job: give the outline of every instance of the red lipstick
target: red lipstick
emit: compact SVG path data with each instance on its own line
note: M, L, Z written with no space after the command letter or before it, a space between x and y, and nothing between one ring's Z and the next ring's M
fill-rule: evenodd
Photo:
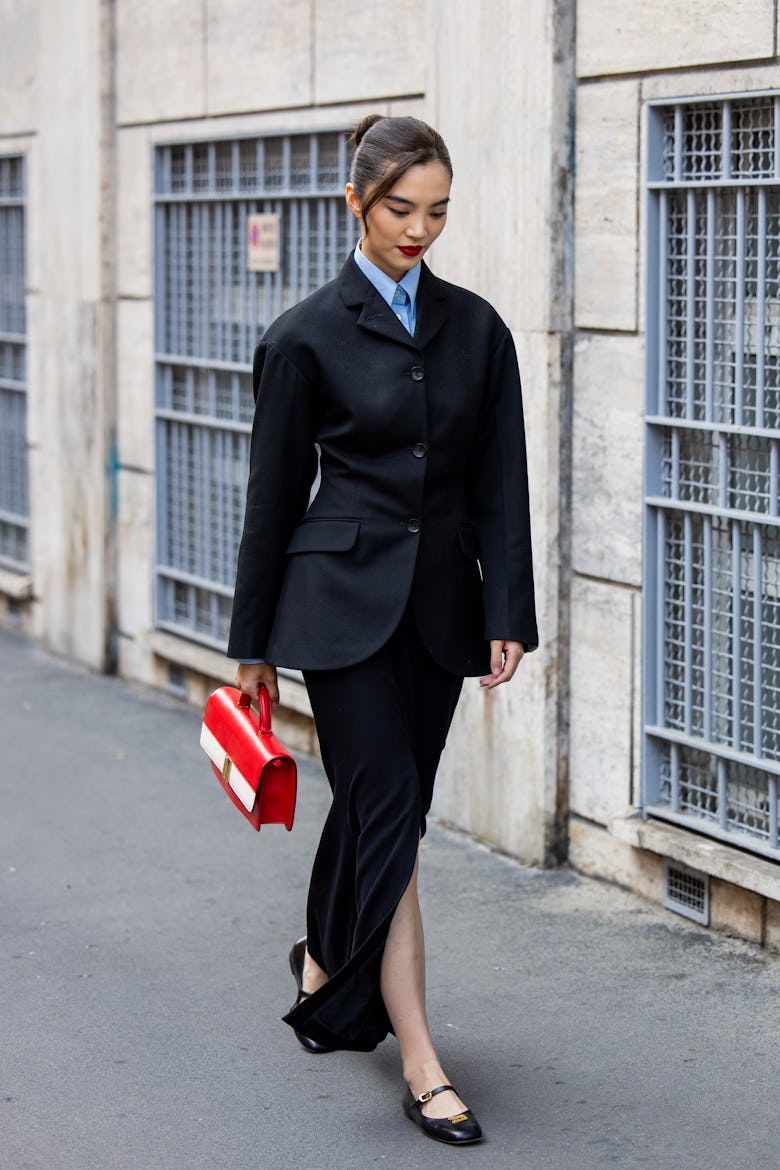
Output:
M418 255L422 250L422 246L410 247L403 247L399 246L399 250L405 255L410 257L414 257Z

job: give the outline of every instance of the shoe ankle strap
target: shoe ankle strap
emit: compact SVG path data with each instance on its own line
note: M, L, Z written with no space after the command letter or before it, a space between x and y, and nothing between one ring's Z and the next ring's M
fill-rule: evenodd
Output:
M446 1091L455 1091L454 1087L450 1084L445 1084L425 1092L418 1097L413 1103L414 1106L419 1107L431 1100L435 1096Z

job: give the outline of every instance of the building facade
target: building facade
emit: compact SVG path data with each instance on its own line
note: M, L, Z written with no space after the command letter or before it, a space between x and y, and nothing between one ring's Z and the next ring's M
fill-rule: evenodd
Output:
M59 654L203 701L209 688L233 675L223 652L242 511L251 405L250 364L256 338L277 313L335 274L356 237L342 199L348 164L344 133L367 112L419 114L441 129L453 155L455 180L449 225L431 257L436 272L491 299L514 333L525 387L542 648L524 662L516 682L488 696L467 683L442 767L435 808L439 816L530 864L561 863L622 882L691 915L773 946L780 945L778 811L780 658L780 490L780 96L774 0L711 4L588 0L369 3L351 10L338 0L291 0L286 4L167 0L1 0L0 30L0 615ZM282 679L284 734L300 748L316 748L305 691L293 672ZM270 231L270 261L248 246Z

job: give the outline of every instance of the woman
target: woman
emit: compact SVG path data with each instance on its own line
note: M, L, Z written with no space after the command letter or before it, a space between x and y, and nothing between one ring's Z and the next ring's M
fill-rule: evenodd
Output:
M307 906L307 934L290 952L299 995L286 1018L307 1051L371 1050L392 1030L398 1039L407 1087L403 1110L429 1137L455 1145L480 1140L480 1125L447 1081L433 1045L426 1016L423 935L417 891L417 855L436 771L465 675L478 677L488 691L512 678L523 653L537 645L531 558L522 402L514 348L508 329L485 300L434 277L421 259L445 226L453 172L441 135L417 119L370 116L357 125L346 200L361 227L361 239L337 278L282 315L265 333L254 359L255 414L245 524L240 550L228 656L238 659L237 685L252 696L262 682L277 703L276 666L299 667L304 673L333 799L314 863ZM319 447L321 480L316 496L308 501L317 466Z

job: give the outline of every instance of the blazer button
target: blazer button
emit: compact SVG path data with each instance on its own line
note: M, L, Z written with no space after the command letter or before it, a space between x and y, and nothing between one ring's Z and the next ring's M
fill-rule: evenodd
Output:
M426 456L428 449L427 444L420 442L414 445L412 449L413 455L417 458L422 458Z
M416 365L411 368L410 373L411 379L417 382L421 381L424 377L424 369L420 366Z
M417 518L413 518L408 521L407 528L409 532L415 534L420 532L422 527L421 520Z

